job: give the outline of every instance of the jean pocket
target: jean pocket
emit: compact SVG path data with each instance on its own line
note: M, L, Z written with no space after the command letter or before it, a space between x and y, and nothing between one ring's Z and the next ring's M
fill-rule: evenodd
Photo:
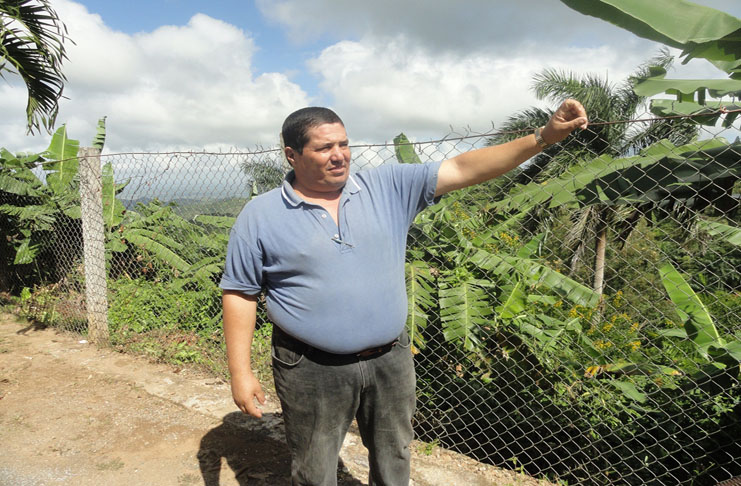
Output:
M408 333L405 328L400 335L398 338L398 346L399 346L403 348L409 348L411 344L411 340Z
M301 362L306 352L307 348L305 344L291 338L279 331L277 332L274 330L271 349L272 358L277 362L288 367L295 367Z

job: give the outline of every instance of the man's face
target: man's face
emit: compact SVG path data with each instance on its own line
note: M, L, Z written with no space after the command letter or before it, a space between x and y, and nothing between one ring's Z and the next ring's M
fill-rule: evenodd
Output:
M289 147L286 148L286 155L295 170L297 189L307 191L325 193L338 191L344 187L350 172L350 155L349 143L344 126L338 122L331 124L322 124L308 130L309 140L304 147L301 154Z

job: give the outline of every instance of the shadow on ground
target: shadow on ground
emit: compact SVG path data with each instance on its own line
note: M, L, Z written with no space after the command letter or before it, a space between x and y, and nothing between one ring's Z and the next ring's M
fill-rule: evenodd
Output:
M201 440L198 455L199 466L204 482L204 486L220 486L223 474L233 474L240 486L290 486L290 455L287 445L276 437L276 428L282 428L281 414L265 413L262 419L256 419L239 412L231 412L224 417L221 424L207 432ZM343 465L340 461L339 468L338 486L362 486L366 484L343 472Z
M286 444L272 437L270 431L263 426L265 422L254 419L238 411L225 415L221 424L207 432L201 440L198 455L199 464L205 486L219 486L225 463L232 471L240 486L247 485L290 485L290 455ZM271 423L277 419L276 414L265 414L264 421Z

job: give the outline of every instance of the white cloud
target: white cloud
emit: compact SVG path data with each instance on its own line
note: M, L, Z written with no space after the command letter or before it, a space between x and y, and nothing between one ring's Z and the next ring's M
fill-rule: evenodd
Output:
M595 73L607 77L614 83L620 82L644 60L643 54L629 55L607 46L593 48L565 47L546 53L539 44L528 43L511 50L506 57L480 52L462 56L451 53L433 53L415 46L403 35L381 44L372 38L357 42L343 41L329 47L309 63L310 69L321 78L321 87L333 96L332 105L345 120L351 135L358 133L364 138L387 141L401 131L411 136L428 137L443 136L451 128L471 127L475 131L485 131L502 122L510 115L533 105L545 105L536 99L530 88L533 74L547 67L579 73Z
M256 47L252 39L237 27L202 14L195 15L185 26L163 26L152 32L129 35L110 30L98 15L88 13L84 6L65 0L59 0L54 7L64 21L75 44L68 44L69 61L63 66L68 80L64 93L67 98L60 103L58 125L67 122L70 137L80 139L83 144L92 139L98 118L107 115L107 147L111 150L215 149L275 143L280 124L287 113L308 103L308 95L281 73L252 73L251 62ZM50 138L45 134L31 138L24 136L23 110L17 111L16 102L1 101L0 108L5 113L13 113L12 129L4 133L3 145L14 150L44 149ZM15 81L11 88L14 100L25 99L25 90Z
M450 129L468 127L480 132L499 124L509 115L533 105L542 106L530 90L532 76L546 68L566 70L579 74L595 74L616 83L621 82L641 64L658 53L660 44L643 39L601 20L579 14L558 1L498 2L475 0L460 2L429 1L424 3L383 0L371 3L358 0L347 0L339 9L331 0L258 0L266 16L282 25L297 42L320 38L351 38L331 45L306 64L320 80L320 86L332 106L344 117L351 135L373 140L388 140L400 131L423 139L442 136ZM695 61L672 72L672 76L724 77L706 61ZM739 10L731 0L706 0L708 4L725 11Z
M265 16L284 27L288 35L298 43L320 38L336 41L307 63L309 70L318 77L325 98L345 119L351 136L369 140L388 140L400 131L422 138L443 136L450 128L470 127L475 131L486 131L512 114L533 105L545 106L536 100L530 89L532 76L546 67L572 71L578 74L593 73L618 83L660 50L661 45L638 37L607 22L580 14L555 0L533 0L526 2L494 2L490 0L411 2L346 0L340 9L332 0L257 0ZM717 7L731 6L730 0L706 0ZM694 65L683 68L708 73L715 69Z
M290 37L299 42L324 38L334 41L349 38L356 41L361 37L373 36L381 38L395 37L402 32L419 45L438 52L443 50L462 51L484 51L504 55L511 46L519 44L523 38L544 43L546 49L586 42L593 47L618 42L633 35L602 20L583 15L555 0L500 1L492 0L468 0L464 2L452 2L448 0L428 0L424 2L415 2L391 0L345 0L339 3L334 0L257 0L257 5L266 17L283 26ZM736 0L692 0L697 2L741 17L741 4Z
M530 90L532 75L546 67L600 74L618 83L661 47L602 21L579 14L557 1L495 2L491 0L408 2L347 0L340 6L331 0L257 0L264 14L284 27L288 35L298 40L329 39L319 54L307 61L307 69L318 78L324 99L344 117L353 140L383 141L402 131L421 140L444 136L451 127L485 131L515 112L539 104ZM97 119L107 114L109 151L184 149L210 150L273 145L285 115L311 102L315 93L307 93L284 73L256 73L252 61L258 47L250 34L227 22L197 13L186 25L168 26L132 35L114 31L83 6L68 0L55 0L55 8L64 20L76 45L68 44L69 60L64 66L68 79L57 125L66 122L71 136L85 144L94 136ZM18 79L10 78L10 84L0 84L1 145L13 150L42 150L48 144L49 136L25 137L25 90ZM716 68L697 60L669 75L686 78L688 72L701 77L711 77ZM705 0L730 12L738 0Z
M525 39L543 44L545 50L551 50L556 46L574 45L587 40L592 46L612 43L616 39L632 35L605 22L580 14L555 0L530 0L523 2L480 0L469 0L465 2L452 2L444 0L431 0L424 2L399 2L395 0L379 0L372 2L361 0L344 0L340 8L334 0L258 0L257 3L266 17L281 25L296 42L324 38L332 40L374 37L380 39L394 38L403 33L413 45L438 53L448 51L461 53L484 52L504 57Z

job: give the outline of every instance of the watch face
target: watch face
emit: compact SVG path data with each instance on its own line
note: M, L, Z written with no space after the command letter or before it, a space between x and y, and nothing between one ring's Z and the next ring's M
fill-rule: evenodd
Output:
M535 129L535 133L534 133L536 141L537 144L542 148L546 148L548 145L544 140L542 137L542 129L543 128L539 127Z

